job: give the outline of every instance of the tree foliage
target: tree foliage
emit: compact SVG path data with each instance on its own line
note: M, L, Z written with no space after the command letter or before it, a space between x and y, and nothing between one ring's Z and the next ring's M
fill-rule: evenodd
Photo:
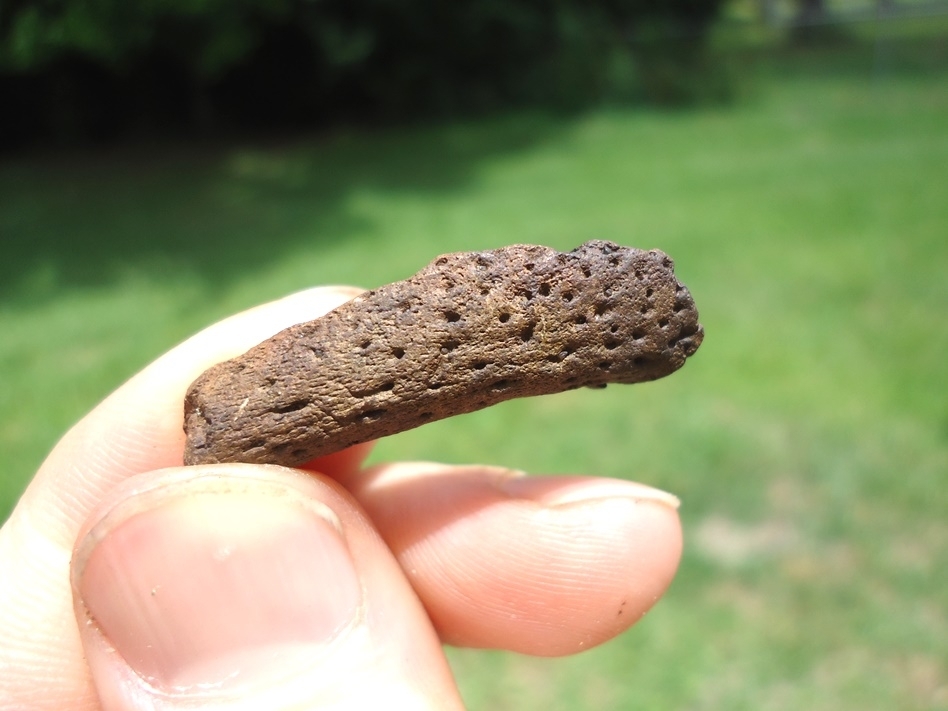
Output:
M705 38L723 0L672 0L665 2L638 0L419 0L5 0L0 6L0 70L6 78L25 78L49 92L82 76L133 114L155 102L147 83L178 98L187 123L228 121L279 124L284 118L310 122L346 117L385 117L464 111L523 102L575 105L612 93L629 97L633 88L665 101L688 98L688 78L701 70Z

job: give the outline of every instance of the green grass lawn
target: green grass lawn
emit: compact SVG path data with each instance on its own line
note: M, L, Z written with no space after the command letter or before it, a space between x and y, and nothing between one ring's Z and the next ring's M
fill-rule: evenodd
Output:
M471 650L452 650L451 659L472 709L948 709L948 69L896 72L889 63L882 71L823 73L783 70L738 105L677 113L605 109L570 119L523 113L477 122L378 132L349 132L283 143L124 150L16 159L0 166L0 445L5 465L0 487L0 519L5 516L44 455L64 430L125 378L193 331L231 312L312 284L348 282L369 287L408 276L440 252L533 241L567 249L591 237L666 250L695 297L708 335L701 350L682 372L661 382L514 402L383 440L374 458L423 458L500 463L539 472L587 472L638 479L681 495L687 552L670 594L633 631L596 650L558 661Z

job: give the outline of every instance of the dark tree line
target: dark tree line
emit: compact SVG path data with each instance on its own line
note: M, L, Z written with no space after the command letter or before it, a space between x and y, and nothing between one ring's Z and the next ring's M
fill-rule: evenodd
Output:
M0 128L5 143L52 138L66 139L111 138L131 130L180 131L315 126L341 120L376 122L435 115L462 114L511 105L580 106L606 96L673 102L689 101L705 86L706 38L724 0L556 0L191 0L4 0L0 5L0 89L5 107Z

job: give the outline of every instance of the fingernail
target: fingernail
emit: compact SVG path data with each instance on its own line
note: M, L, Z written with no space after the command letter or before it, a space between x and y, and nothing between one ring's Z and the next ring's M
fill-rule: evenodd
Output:
M680 500L671 493L641 484L619 479L591 479L587 477L565 477L550 477L539 480L532 478L513 478L500 481L499 486L509 494L530 497L547 506L561 506L597 500L622 498L658 504L677 510L680 506Z
M360 582L337 518L327 507L294 487L268 481L216 476L176 481L126 497L92 528L77 549L74 588L90 620L127 664L153 687L169 691L246 683L282 670L295 659L331 642L356 619L361 603Z

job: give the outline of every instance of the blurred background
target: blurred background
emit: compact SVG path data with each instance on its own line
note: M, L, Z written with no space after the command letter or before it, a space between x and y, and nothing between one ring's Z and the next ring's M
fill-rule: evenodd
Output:
M470 709L948 709L948 3L913 0L706 0L641 1L341 0L97 0L4 0L0 8L0 515L3 521L44 456L66 429L126 378L194 331L230 313L314 284L349 283L370 287L407 277L440 253L528 242L568 249L592 237L668 252L697 302L708 335L699 353L674 377L654 383L513 402L386 439L372 457L496 463L543 473L585 472L636 479L679 494L687 543L680 572L668 595L635 629L598 649L565 659L535 659L501 652L449 650Z

